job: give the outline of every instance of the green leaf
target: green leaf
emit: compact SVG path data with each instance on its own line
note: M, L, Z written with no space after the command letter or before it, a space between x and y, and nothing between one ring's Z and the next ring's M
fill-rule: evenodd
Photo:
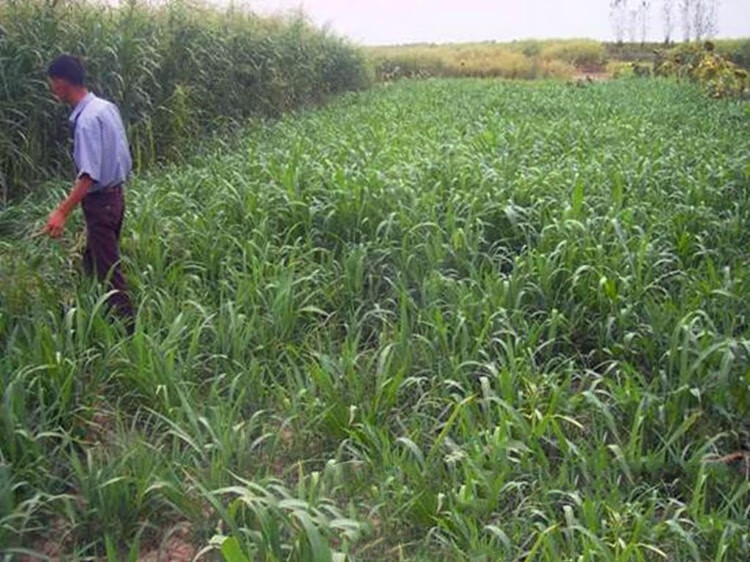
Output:
M331 562L332 558L332 552L326 543L324 543L319 531L310 517L306 512L300 511L294 511L293 516L297 518L305 529L307 539L311 547L314 562Z
M576 182L571 197L571 203L572 213L574 217L579 217L582 211L584 199L584 186L582 178L579 178Z
M225 537L221 544L220 550L226 562L251 562L242 551L238 540L234 537Z

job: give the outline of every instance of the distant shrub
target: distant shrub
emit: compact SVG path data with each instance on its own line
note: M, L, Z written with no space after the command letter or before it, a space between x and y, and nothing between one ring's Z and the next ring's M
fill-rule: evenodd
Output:
M619 78L630 77L634 76L634 69L632 64L628 62L620 61L611 61L607 63L606 72L613 78Z
M696 44L684 45L661 54L655 63L654 73L661 76L672 76L695 81L701 84L711 97L746 97L750 91L750 79L747 71L732 61L727 57L717 52L713 43L707 43L703 45Z
M717 45L717 52L724 55L732 61L732 62L745 69L750 69L750 40L744 40L740 41L735 41L728 43L719 42Z
M554 60L544 60L539 63L541 66L541 75L545 78L569 78L576 74L576 68L568 62L552 59Z
M541 45L537 42L530 42L521 49L521 51L526 56L532 58L539 56L541 53L542 49Z
M634 76L639 77L650 77L653 72L653 66L648 63L638 62L630 63Z
M551 60L561 60L570 64L580 69L591 71L601 70L604 66L606 62L606 56L604 46L600 43L596 41L584 40L571 40L552 43L544 47L541 52L542 59Z
M385 57L375 60L374 63L377 79L381 81L390 81L405 78L426 78L434 76L441 76L445 75L445 64L439 57L426 55L417 55L402 54L391 57Z
M611 61L634 62L653 62L658 51L664 48L664 43L639 43L605 43L603 46L606 58Z

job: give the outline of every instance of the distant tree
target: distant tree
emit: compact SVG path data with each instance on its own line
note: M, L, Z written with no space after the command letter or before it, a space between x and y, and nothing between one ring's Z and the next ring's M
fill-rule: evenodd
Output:
M662 19L664 30L664 41L667 45L671 42L674 29L674 0L662 0Z
M700 41L705 38L710 38L715 36L718 30L718 0L694 0L693 12L692 16L693 22L692 26L696 41Z
M627 26L628 4L628 0L610 0L610 20L616 41L618 44L622 44L625 38Z
M629 20L628 27L629 41L632 43L637 43L638 33L639 9L631 9L629 12Z
M683 32L683 38L685 42L689 42L692 37L692 20L691 16L694 10L694 0L679 0L679 4L678 8L680 16Z
M706 11L706 6L704 0L697 0L693 12L693 28L696 41L700 41L703 37L705 33Z
M708 24L706 28L706 33L709 38L713 38L717 36L719 31L719 20L720 0L709 0L709 8L707 13L708 19Z
M648 35L650 19L651 0L642 0L638 10L639 10L638 17L639 21L641 45L645 45Z

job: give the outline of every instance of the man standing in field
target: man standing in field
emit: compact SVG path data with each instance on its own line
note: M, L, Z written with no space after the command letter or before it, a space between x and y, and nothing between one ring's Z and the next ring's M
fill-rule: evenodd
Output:
M66 199L50 213L45 230L53 239L61 236L68 215L81 202L86 223L87 239L83 262L86 273L97 277L99 281L109 281L109 286L114 292L109 298L108 307L125 321L128 331L133 331L133 310L120 264L119 241L124 214L123 186L132 171L132 162L125 130L118 108L88 91L85 85L85 71L80 61L71 55L61 55L52 61L47 72L51 90L56 97L73 108L69 118L74 148L73 153L77 174L73 188Z

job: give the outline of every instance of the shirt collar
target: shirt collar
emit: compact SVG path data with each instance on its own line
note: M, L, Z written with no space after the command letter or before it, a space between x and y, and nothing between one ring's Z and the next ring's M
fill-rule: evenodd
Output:
M68 120L72 123L76 123L75 122L85 108L95 97L93 93L88 92L86 96L82 99L79 102L72 111Z

